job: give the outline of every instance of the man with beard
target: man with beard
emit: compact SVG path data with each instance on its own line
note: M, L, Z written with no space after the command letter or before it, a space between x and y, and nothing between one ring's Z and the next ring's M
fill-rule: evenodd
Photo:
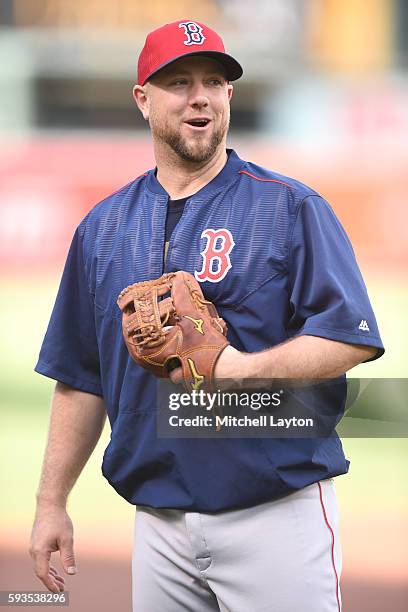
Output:
M115 301L122 288L135 282L158 278L165 272L184 270L193 274L228 325L229 346L222 352L215 366L215 378L303 379L340 377L358 363L377 358L384 352L375 319L349 240L329 205L312 188L243 160L226 146L233 82L243 74L240 64L226 53L221 39L211 28L193 21L179 21L150 32L140 56L134 98L151 130L157 166L98 204L77 227L36 371L57 380L31 545L36 574L50 591L64 590L65 578L50 562L52 551L59 551L65 573L76 574L72 524L66 510L67 497L98 440L107 414L113 431L104 456L102 471L117 492L137 507L133 564L133 606L140 612L278 610L282 612L333 612L341 609L339 520L333 477L348 472L348 464L335 431L328 438L282 439L215 439L161 438L156 433L157 379L132 361L123 342L120 311ZM327 391L325 397L339 420L344 409L344 384ZM181 380L178 368L171 375L174 382Z

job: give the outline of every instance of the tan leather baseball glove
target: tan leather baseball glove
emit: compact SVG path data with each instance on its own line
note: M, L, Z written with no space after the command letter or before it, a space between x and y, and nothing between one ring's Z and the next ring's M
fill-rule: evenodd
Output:
M131 357L145 369L160 378L169 378L170 371L177 366L182 368L184 386L188 391L211 387L215 365L220 354L229 343L226 337L227 327L223 319L219 317L213 302L205 300L199 284L192 275L184 271L165 274L154 280L136 283L127 287L120 293L117 302L123 313L122 324L124 339Z

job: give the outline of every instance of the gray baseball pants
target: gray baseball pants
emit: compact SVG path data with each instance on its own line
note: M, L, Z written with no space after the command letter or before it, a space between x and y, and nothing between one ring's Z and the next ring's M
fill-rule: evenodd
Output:
M133 612L341 612L340 578L342 563L339 533L339 514L333 479L315 483L282 499L261 504L248 508L212 514L138 506L136 513L132 570L133 586Z

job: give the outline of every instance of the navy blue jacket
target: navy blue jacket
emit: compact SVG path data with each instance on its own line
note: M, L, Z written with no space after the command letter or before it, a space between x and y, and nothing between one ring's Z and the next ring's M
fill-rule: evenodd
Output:
M163 272L163 255L168 197L152 169L94 207L80 224L73 238L54 308L35 371L84 391L102 396L105 401L112 430L111 440L104 454L102 471L113 487L132 504L210 512L248 506L280 497L319 480L346 473L349 465L336 432L324 438L280 439L275 438L193 439L159 438L156 433L157 380L132 361L123 342L120 311L115 301L122 288L137 281L158 278ZM211 264L214 279L202 282L203 293L213 302L229 327L228 337L233 347L248 352L259 351L304 334L350 343L377 347L379 357L383 349L372 308L348 237L326 200L307 186L240 159L234 151L229 151L228 163L212 181L187 200L184 212L171 237L165 271L185 270L197 275L202 270L209 229L230 235L229 267L220 272L216 257ZM344 410L345 384L330 395L330 407L340 419ZM222 239L212 247L222 249Z

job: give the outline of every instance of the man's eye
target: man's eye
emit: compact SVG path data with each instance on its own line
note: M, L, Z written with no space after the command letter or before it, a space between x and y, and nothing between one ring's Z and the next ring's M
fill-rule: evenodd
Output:
M222 85L222 80L217 78L213 78L215 79L211 79L210 82L213 85L217 85L215 86Z
M178 86L179 85L185 85L187 83L186 79L176 79L170 84Z

